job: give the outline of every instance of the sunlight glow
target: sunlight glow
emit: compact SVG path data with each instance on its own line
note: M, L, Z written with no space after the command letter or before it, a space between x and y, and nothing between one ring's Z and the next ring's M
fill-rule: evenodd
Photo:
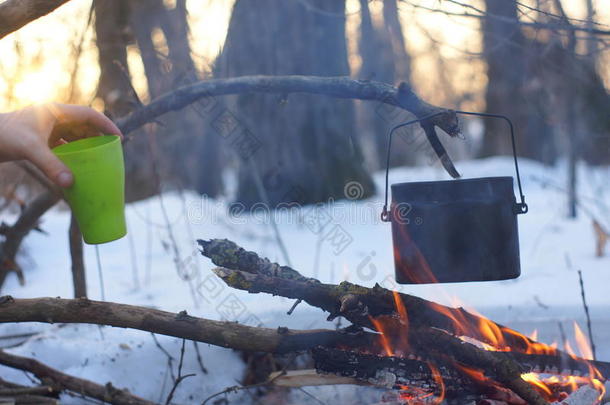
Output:
M15 96L21 104L34 104L47 102L55 99L57 95L57 87L52 75L46 69L32 72L25 75L20 81L15 84L14 91Z
M72 45L84 29L91 4L90 0L70 2L57 11L30 24L0 42L0 106L2 110L18 108L28 104L52 100L67 102L75 53ZM456 93L468 95L463 108L480 109L485 85L485 66L482 61L463 52L480 52L479 20L454 18L412 7L409 2L399 2L399 12L408 48L413 58L413 85L423 98L435 104L451 103ZM190 36L193 59L202 77L209 77L214 59L222 49L234 0L188 0ZM94 30L91 25L86 33L76 78L77 88L70 102L90 104L94 98L99 72ZM347 25L352 73L356 73L360 61L355 49L358 36L359 0L347 0ZM139 56L130 44L128 64L134 80L134 86L142 98L146 99L146 80ZM566 2L566 10L577 19L584 17L582 3L574 1ZM607 23L610 19L610 9L602 6L602 0L595 0L598 21ZM382 2L370 2L370 7L373 18L379 20ZM610 64L600 63L604 80L610 80ZM414 3L432 8L439 7L436 0L422 0ZM463 11L461 7L449 4L442 7L455 12ZM176 0L163 0L166 5L173 7ZM439 66L439 56L443 57L447 66ZM472 3L483 8L482 0L477 0ZM431 76L440 80L429 80Z

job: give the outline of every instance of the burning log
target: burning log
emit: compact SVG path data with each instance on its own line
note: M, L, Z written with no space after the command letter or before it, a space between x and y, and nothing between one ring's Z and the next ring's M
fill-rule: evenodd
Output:
M543 373L559 375L587 376L596 378L600 375L606 380L610 375L610 363L600 361L588 360L565 354L555 355L548 355L526 354L511 352L498 352L497 356L507 356L512 358L517 361L525 372Z
M540 392L540 386L532 375L528 381L521 377L528 371L518 363L516 356L527 356L531 354L555 356L554 364L559 371L564 354L552 347L536 342L513 330L459 308L451 308L416 297L387 290L379 286L368 288L345 282L338 285L324 284L316 280L305 277L290 267L281 266L244 249L227 240L199 241L203 255L209 257L219 267L213 271L230 286L253 293L263 292L301 300L330 313L329 320L341 315L354 324L381 332L382 345L386 355L380 357L403 357L415 353L434 365L455 366L477 383L488 386L502 386L511 390L529 404L546 404L552 393ZM572 357L576 364L571 365L581 370L594 370L589 373L598 383L602 376L588 361ZM465 336L488 345L490 350L486 350L460 339ZM536 369L535 361L529 361L529 370ZM546 369L546 364L542 364L538 369Z
M337 349L319 347L312 351L317 371L321 373L330 373L354 380L361 385L365 384L377 387L393 388L400 391L395 402L402 404L408 400L429 399L431 403L439 404L443 399L450 400L456 400L463 403L467 400L477 401L478 404L487 403L526 405L526 402L510 390L496 384L484 384L481 379L472 379L458 367L447 365L441 365L437 367L431 363L416 359L388 356L381 356Z
M218 266L247 273L272 277L271 286L264 285L264 280L258 279L258 292L275 293L284 297L301 299L330 313L329 321L355 306L367 307L370 317L392 315L396 313L394 292L376 285L371 289L347 282L343 282L338 285L323 284L317 280L304 277L297 271L287 266L281 266L244 249L225 239L215 239L210 241L199 240L203 255L209 258ZM409 311L409 322L413 327L421 326L438 328L458 336L467 336L487 344L529 354L557 354L556 349L536 342L518 332L460 308L453 308L442 305L408 294L396 293Z
M478 393L476 385L466 376L453 367L444 365L437 367L421 360L390 356L382 356L332 348L319 347L312 350L316 371L323 373L330 373L365 381L374 386L397 389L408 387L413 390L421 391L425 395L433 394L438 397L454 398Z

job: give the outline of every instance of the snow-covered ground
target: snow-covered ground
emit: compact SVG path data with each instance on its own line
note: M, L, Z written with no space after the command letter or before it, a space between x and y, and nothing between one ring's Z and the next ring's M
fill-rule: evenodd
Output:
M288 251L290 263L303 274L336 283L345 280L369 286L375 283L446 304L463 305L527 333L539 329L539 339L548 343L560 337L559 323L571 337L573 319L585 328L577 270L582 270L600 360L610 360L610 305L608 290L610 279L610 248L605 258L595 258L595 241L590 214L594 215L608 227L610 218L610 170L580 168L580 194L584 208L576 220L566 219L566 194L558 189L565 186L565 167L549 168L521 160L523 184L530 212L519 217L522 276L512 281L444 285L398 286L393 283L393 264L390 225L379 220L382 203L383 175L377 174L378 196L365 201L342 201L319 208L326 221L326 230L335 229L345 234L349 242L337 247L311 224L313 207L305 207L296 212L284 212L275 218ZM211 273L212 263L198 254L194 239L228 238L277 262L287 263L274 238L268 211L262 208L252 215L229 215L226 202L204 199L195 194L168 194L130 205L127 209L129 233L122 240L99 246L106 300L153 307L171 311L187 310L190 315L216 319L225 319L255 325L307 328L330 327L321 311L301 304L291 317L285 314L292 303L286 299L259 294L253 295L228 288ZM110 382L151 400L163 402L172 386L166 355L157 347L150 334L144 332L86 325L0 324L0 336L27 331L40 332L10 352L36 358L68 373L103 383ZM20 286L14 276L9 277L2 292L19 298L49 296L71 297L72 290L67 233L69 218L67 210L55 209L44 217L43 227L50 236L34 233L27 238L21 262L26 270L26 286ZM241 379L244 366L238 356L229 350L200 344L203 361L209 372L205 375L199 367L192 344L187 344L184 372L198 374L182 383L172 402L179 404L196 403ZM512 161L504 157L458 163L464 178L513 174ZM390 182L447 179L446 174L439 167L398 168L390 172ZM322 400L358 403L359 395L353 387L307 389ZM102 298L94 246L86 246L87 282L91 299ZM158 336L159 343L177 359L181 343L180 339ZM27 383L29 379L21 372L0 367L0 375L11 381ZM180 249L180 264L176 267L172 245L173 238ZM227 396L231 403L239 403L247 398L244 393ZM0 340L0 345L6 346L16 342Z

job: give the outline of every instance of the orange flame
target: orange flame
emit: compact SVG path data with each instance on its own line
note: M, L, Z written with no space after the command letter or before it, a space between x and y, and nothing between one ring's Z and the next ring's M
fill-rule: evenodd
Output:
M547 398L551 398L553 395L553 393L549 387L540 379L539 374L535 373L525 373L521 375L522 379L529 383L533 385L545 394L546 394Z
M399 235L400 243L394 243L394 254L397 271L412 283L417 284L438 283L437 279L434 275L426 259L418 247L412 240L405 226L393 227L398 229L400 233ZM404 246L409 250L407 257L402 257L400 249L396 246ZM393 216L402 214L393 213ZM394 206L392 210L396 209Z
M499 325L479 314L477 318L469 316L467 312L430 302L430 307L447 318L452 332L464 340L476 344L488 351L506 351L517 350L526 354L558 355L557 343L549 344L537 342L539 332L535 329L529 337L521 333ZM574 338L580 357L575 352L569 342L565 341L565 351L571 356L581 362L585 361L589 370L588 376L562 376L531 372L521 374L522 379L530 384L549 402L562 401L571 393L584 385L590 385L598 391L600 402L605 394L604 378L589 360L593 359L593 354L587 338L578 325L574 322ZM399 293L393 290L393 297L396 314L369 318L374 328L379 334L379 342L384 355L405 357L409 351L408 337L409 325L408 311ZM440 404L445 396L446 387L438 368L435 364L428 363L436 388L440 394L436 396L431 390L416 387L400 386L400 398L416 402L426 399L426 403ZM504 389L481 371L456 363L454 366L475 382L487 386ZM507 342L511 342L517 347L511 348Z
M394 352L391 345L389 341L388 335L386 332L384 324L381 317L376 319L371 317L368 317L374 326L375 330L380 333L379 338L379 342L383 348L384 352L387 356L394 356Z
M434 401L434 405L440 405L443 401L445 397L445 385L439 370L433 363L427 363L430 369L434 380L436 384L439 388L440 392L437 396Z
M574 322L575 339L579 350L580 356L585 359L591 360L593 359L593 355L591 347L587 338L582 331L576 322Z

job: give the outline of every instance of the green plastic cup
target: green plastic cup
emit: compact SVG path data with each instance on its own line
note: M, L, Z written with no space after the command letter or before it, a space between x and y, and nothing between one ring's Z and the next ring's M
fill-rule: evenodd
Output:
M64 189L64 195L74 213L85 242L89 244L101 244L118 239L126 235L126 226L124 210L124 179L125 173L122 146L119 136L113 135L105 135L86 138L61 145L52 149L53 153L71 170L74 176L74 183L71 187Z

